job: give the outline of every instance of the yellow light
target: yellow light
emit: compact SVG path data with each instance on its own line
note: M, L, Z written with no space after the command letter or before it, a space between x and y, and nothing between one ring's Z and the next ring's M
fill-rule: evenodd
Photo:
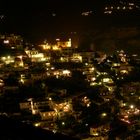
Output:
M89 104L88 102L87 107L90 107L90 103Z
M6 57L2 57L2 60L6 60Z
M93 67L90 69L93 71L96 69Z
M123 74L128 74L128 70L121 70L120 72Z
M40 62L41 60L42 62L47 60L45 59L47 58L40 58Z
M97 83L95 82L91 82L90 85L91 86L97 85Z
M4 86L4 82L1 78L0 81L0 87Z
M46 67L47 65L49 68L50 64L51 63L46 63Z
M67 43L67 47L71 47L71 37Z
M134 109L134 105L130 105L130 108L133 109Z
M22 59L23 56L21 55L22 56L16 56L21 59Z
M123 103L123 106L126 106L126 103Z
M54 70L56 68L52 67L51 66L51 70Z
M113 82L111 78L103 78L103 82L106 83L112 83Z
M23 85L25 83L24 79L20 79L20 81Z
M101 115L102 117L106 117L108 115L106 113L102 113Z
M60 50L60 47L56 45L55 45L51 47L53 48L51 49L56 50Z
M65 125L65 122L62 122L62 125Z
M64 75L69 75L71 72L68 70L64 70L62 71Z
M35 127L39 127L40 125L40 123L35 123L34 125Z
M44 58L44 54L43 53L40 53L32 55L32 57L37 58Z
M97 136L100 135L96 132L92 134L95 136Z

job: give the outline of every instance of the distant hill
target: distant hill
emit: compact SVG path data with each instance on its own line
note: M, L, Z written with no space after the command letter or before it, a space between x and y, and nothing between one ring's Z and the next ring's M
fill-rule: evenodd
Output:
M133 27L113 27L97 30L97 32L93 34L87 35L85 36L81 42L83 42L78 46L82 48L80 49L90 50L91 45L95 51L102 51L108 54L110 54L116 50L121 49L122 49L128 53L136 53L140 54L140 28L131 26Z

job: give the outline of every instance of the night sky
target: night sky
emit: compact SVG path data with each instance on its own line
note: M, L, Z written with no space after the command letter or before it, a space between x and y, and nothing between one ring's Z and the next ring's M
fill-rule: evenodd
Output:
M0 26L0 31L3 32L15 33L20 34L29 39L36 41L40 40L38 39L53 38L59 36L59 34L63 34L73 32L77 32L90 30L90 29L99 25L103 27L102 25L103 21L108 21L102 17L101 14L103 8L105 3L112 0L57 0L49 0L43 1L39 0L29 1L24 0L24 1L19 0L19 1L10 0L8 1L1 2L0 7L0 13L1 17ZM85 11L89 11L91 10L93 11L93 15L89 17L83 17L82 18L81 13ZM106 23L109 27L110 25L110 21Z

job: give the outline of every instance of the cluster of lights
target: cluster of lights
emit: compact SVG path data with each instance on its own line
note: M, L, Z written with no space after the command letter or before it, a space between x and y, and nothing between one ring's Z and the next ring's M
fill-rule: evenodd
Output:
M115 7L111 6L109 7L105 7L106 12L107 11L110 11L114 9L118 10L122 10L120 9L124 10L128 9L131 10L134 8L130 6L128 7L124 6L120 7L120 6Z
M78 54L73 54L72 58L71 56L71 61L74 62L82 62L82 56Z
M65 102L63 103L58 104L54 103L53 106L54 110L57 112L61 111L66 112L70 112L72 109L72 107L70 103L69 102Z
M15 62L14 57L8 56L3 56L5 57L1 57L1 60L6 64L14 63Z
M121 6L107 6L103 9L105 10L104 13L105 14L112 14L113 10L120 10L118 11L123 10L128 10L139 9L139 6L138 6L133 3L127 3L129 4L125 3L123 3L122 1Z
M44 57L46 56L42 53L40 53L36 50L27 50L25 51L26 53L29 57L30 59L31 57L31 61L34 62L43 62L49 60L47 59L51 59L48 57Z
M91 103L90 99L89 98L88 99L86 95L82 100L84 104L88 107L90 107Z
M92 127L90 128L90 135L96 136L95 137L101 136L103 132L105 134L105 133L108 133L110 129L110 126L107 124L107 125L103 125L98 127ZM100 139L100 138L97 138L97 139ZM104 113L103 113L104 114ZM106 114L106 113L105 114ZM106 116L105 116L106 117ZM96 138L95 138L96 139ZM102 139L102 138L101 139Z
M70 70L66 70L60 69L62 70L57 70L53 72L53 75L57 77L55 78L58 78L62 76L67 77L71 77L71 71Z
M58 37L56 40L56 44L52 45L46 42L43 42L45 43L40 45L40 46L42 49L48 51L46 50L51 50L56 51L61 50L63 48L67 48L71 47L71 39L70 37L68 41L61 41Z
M120 120L129 124L131 123L129 119L130 116L136 115L140 115L140 110L137 108L132 104L130 104L128 109L126 109L121 112L121 116ZM126 105L126 103L122 103L121 107L125 107Z
M4 82L1 78L0 80L0 87L3 87L4 86Z

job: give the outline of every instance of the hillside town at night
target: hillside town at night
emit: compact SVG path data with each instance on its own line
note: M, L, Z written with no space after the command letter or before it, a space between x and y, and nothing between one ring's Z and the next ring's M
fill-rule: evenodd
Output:
M0 5L0 131L0 140L26 140L30 139L37 140L77 140L140 140L140 19L140 2L137 0L108 0L96 1L88 0L84 1L46 0L46 3L39 1L29 2L12 0L11 2L3 1Z

